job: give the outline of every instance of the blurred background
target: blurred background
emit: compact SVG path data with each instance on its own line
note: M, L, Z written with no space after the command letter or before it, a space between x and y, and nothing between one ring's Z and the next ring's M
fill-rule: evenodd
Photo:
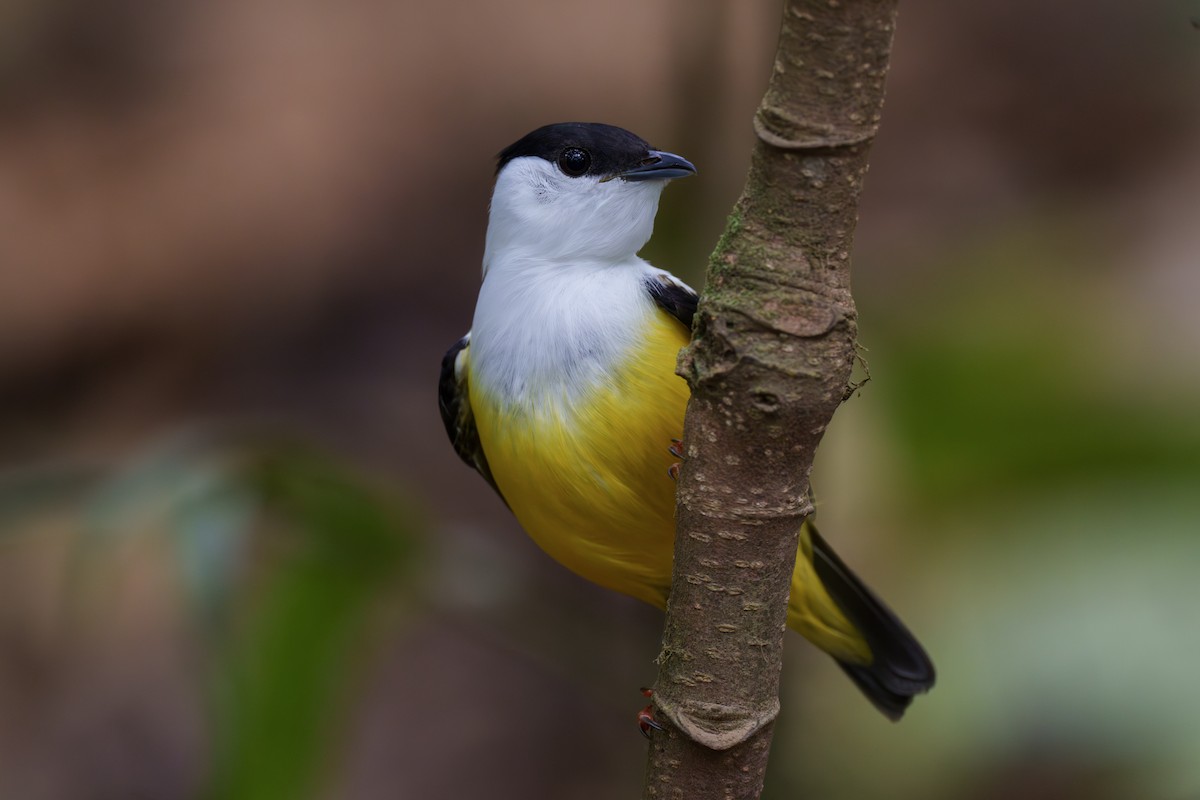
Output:
M571 119L615 122L697 162L701 175L669 188L647 257L700 285L704 261L741 186L752 140L750 121L772 66L779 2L509 2L9 0L0 7L0 798L47 800L551 797L575 800L637 796L644 766L637 687L652 683L661 625L659 613L581 582L542 555L446 443L433 399L440 356L471 324L495 152L537 125ZM895 726L870 709L830 661L792 637L767 798L1200 798L1200 359L1200 3L1075 0L949 4L904 0L886 108L861 211L854 275L872 381L838 413L814 474L823 532L922 637L939 665L939 686Z

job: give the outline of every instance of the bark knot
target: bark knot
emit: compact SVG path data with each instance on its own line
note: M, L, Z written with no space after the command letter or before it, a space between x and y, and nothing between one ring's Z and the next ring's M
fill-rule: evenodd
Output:
M668 721L693 740L713 750L726 750L747 740L762 728L775 720L780 710L780 704L777 697L765 706L757 709L745 705L688 701L676 704L668 697L656 692L654 697L656 707Z

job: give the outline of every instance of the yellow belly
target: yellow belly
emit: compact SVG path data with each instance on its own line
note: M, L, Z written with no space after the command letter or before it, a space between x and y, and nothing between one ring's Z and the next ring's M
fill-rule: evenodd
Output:
M522 526L546 553L586 579L662 607L670 584L674 527L674 484L667 472L675 458L667 451L672 439L681 436L688 394L687 384L674 373L677 352L688 342L685 329L663 312L655 312L635 357L614 369L608 381L586 400L563 409L544 408L537 413L503 408L472 385L472 406L481 443L496 483Z
M662 312L654 313L636 357L615 369L604 386L569 408L543 407L539 412L503 406L472 383L471 402L479 438L497 486L524 529L547 554L585 579L664 608L671 581L674 533L675 485L667 470L676 459L668 451L672 438L681 438L689 388L674 372L677 355L689 338L677 321ZM838 658L865 663L871 658L865 642L825 591L802 548L793 576L789 626Z

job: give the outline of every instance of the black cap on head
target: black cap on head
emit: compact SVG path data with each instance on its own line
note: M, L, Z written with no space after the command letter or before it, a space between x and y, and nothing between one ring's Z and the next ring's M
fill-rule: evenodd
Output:
M611 177L636 168L645 160L652 149L646 141L625 129L607 124L570 122L553 124L538 128L503 150L498 156L497 173L514 158L535 156L556 164L566 151L576 148L585 152L589 158L589 164L578 160L579 173L600 177Z

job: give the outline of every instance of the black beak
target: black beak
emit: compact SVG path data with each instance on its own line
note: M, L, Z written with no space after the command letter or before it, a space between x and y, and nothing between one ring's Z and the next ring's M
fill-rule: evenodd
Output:
M678 155L661 151L651 150L639 165L616 176L628 181L662 180L685 177L695 174L697 170L692 163Z

